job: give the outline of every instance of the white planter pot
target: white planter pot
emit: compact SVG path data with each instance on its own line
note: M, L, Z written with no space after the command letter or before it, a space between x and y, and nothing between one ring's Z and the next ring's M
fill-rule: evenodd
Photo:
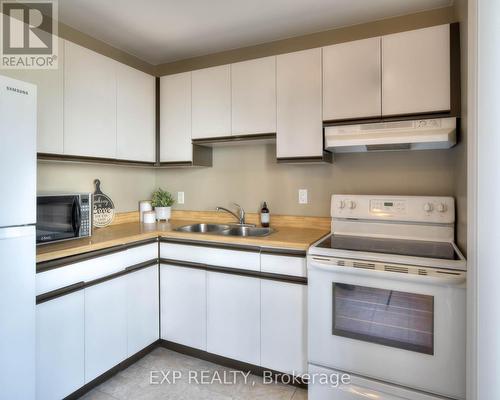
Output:
M171 217L171 207L155 207L156 219L159 220L163 220L168 221Z

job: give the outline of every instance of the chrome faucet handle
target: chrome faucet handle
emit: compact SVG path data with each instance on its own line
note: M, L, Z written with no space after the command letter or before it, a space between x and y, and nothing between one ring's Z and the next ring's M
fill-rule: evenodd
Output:
M242 225L246 224L245 223L245 209L244 211L243 207L236 203L233 203L237 208L238 206L239 222Z

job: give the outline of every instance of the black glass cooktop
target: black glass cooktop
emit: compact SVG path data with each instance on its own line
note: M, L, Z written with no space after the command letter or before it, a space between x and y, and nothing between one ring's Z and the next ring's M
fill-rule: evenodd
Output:
M354 236L331 235L318 244L316 247L321 248L379 253L440 259L451 260L459 260L459 257L451 243L394 239L362 237Z

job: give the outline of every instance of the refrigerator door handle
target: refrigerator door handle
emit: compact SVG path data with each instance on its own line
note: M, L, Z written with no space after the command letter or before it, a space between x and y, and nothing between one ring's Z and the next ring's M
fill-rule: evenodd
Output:
M33 225L26 225L24 226L20 226L6 227L0 228L0 240L2 240L21 237L33 235L34 233L35 226Z

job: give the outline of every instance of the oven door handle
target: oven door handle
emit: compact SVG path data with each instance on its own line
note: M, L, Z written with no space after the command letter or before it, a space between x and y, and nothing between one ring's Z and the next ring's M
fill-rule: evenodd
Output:
M313 258L313 260L309 265L311 269L314 269L329 272L335 272L352 275L363 276L369 276L374 277L374 273L382 274L380 277L384 276L393 279L409 282L432 284L438 285L457 286L463 284L466 280L466 276L464 272L458 271L455 273L443 273L440 277L434 276L410 274L396 272L373 270L351 267L337 266L324 259Z

